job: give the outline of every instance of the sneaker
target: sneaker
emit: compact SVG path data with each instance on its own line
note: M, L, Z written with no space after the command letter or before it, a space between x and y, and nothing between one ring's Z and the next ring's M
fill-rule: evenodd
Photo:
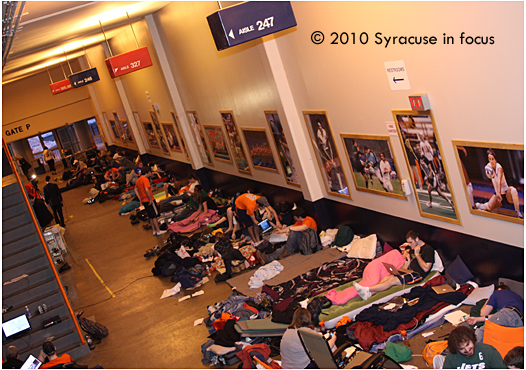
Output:
M156 235L158 236L163 234L167 232L167 230L161 230L159 231L158 231Z
M266 258L266 257L265 253L261 252L262 251L257 250L257 255L260 260L262 265L264 265L269 262L268 261Z
M523 217L523 216L520 211L516 211L517 215L518 218L522 219Z
M426 202L426 206L429 208L432 208L432 203L430 202Z
M153 236L157 236L157 232L155 231L153 231Z

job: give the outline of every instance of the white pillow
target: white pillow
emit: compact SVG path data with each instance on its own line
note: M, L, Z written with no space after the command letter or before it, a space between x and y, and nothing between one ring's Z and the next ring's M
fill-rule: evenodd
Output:
M489 285L491 286L475 288L472 292L462 303L462 304L471 305L476 305L477 302L483 299L489 299L489 297L493 294L494 290L494 285Z
M355 258L368 259L372 259L376 256L376 252L377 234L372 234L367 237L355 240L351 243L349 253L348 251L347 257Z
M431 271L435 271L442 272L444 269L444 267L441 259L437 251L435 249L434 254L434 263L431 269Z

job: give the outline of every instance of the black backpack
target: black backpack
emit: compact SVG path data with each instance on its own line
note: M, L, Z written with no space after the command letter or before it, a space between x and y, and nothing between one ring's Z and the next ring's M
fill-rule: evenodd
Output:
M321 241L319 235L315 229L309 228L303 232L303 236L300 243L299 248L301 253L305 255L311 254L316 252L322 249Z
M83 330L92 337L93 341L97 344L104 338L109 334L108 328L101 324L85 318L80 317L80 314L77 318L80 325Z

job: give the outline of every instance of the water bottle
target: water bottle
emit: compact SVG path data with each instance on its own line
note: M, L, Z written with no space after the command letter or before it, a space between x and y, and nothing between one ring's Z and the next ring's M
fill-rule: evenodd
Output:
M209 266L206 266L206 272L209 277L211 275Z
M402 330L400 331L401 337L401 341L402 339L403 344L409 347L410 347L409 338L406 330Z
M32 315L30 310L29 310L28 306L25 306L25 313L28 319L31 319Z

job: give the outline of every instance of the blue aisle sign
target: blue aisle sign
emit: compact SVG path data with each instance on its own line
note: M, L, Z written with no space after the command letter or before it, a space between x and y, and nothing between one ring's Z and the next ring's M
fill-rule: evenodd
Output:
M93 68L86 70L73 74L68 77L70 81L73 88L77 88L100 80L98 73L96 68Z
M293 27L297 25L291 5L290 1L249 1L220 10L207 17L208 22L218 51L268 35Z

